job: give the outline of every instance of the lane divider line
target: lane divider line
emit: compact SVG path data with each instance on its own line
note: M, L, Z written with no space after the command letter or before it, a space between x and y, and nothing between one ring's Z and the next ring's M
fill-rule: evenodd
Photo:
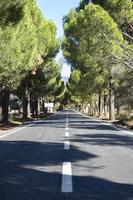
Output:
M68 126L67 128L66 126L66 130L69 130Z
M64 150L69 150L70 148L70 141L65 141L64 144Z
M61 192L64 193L72 193L73 192L72 179L72 171L71 162L63 162L62 173L62 179Z
M68 131L66 132L65 133L65 137L69 137L70 135Z

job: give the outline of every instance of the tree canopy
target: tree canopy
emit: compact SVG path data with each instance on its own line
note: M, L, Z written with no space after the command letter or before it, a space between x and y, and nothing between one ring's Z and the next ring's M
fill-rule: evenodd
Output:
M41 13L39 9L36 4L35 0L19 0L12 1L10 0L6 1L2 0L0 4L0 74L1 94L5 96L2 97L6 99L5 95L8 89L8 94L19 86L21 89L21 83L25 90L31 91L31 88L27 87L28 85L22 83L34 82L34 87L38 89L38 93L42 90L42 86L37 84L47 84L45 71L50 67L52 71L56 70L56 66L53 62L53 60L58 51L60 46L60 42L56 36L56 27L54 23L50 20L46 19ZM52 75L48 78L52 80ZM8 110L6 107L6 116ZM35 77L31 76L35 73ZM45 91L46 85L43 88ZM30 78L31 80L26 81Z
M80 3L79 7L70 11L67 16L63 19L65 35L62 47L63 47L64 55L68 62L72 67L72 74L69 81L69 85L68 89L71 91L72 87L74 90L73 95L82 97L83 94L87 95L86 102L93 96L102 95L106 93L108 95L110 115L110 119L114 119L114 115L110 114L113 113L115 108L114 103L114 92L118 86L120 82L118 80L122 73L127 70L132 68L131 44L124 34L125 32L128 34L127 30L127 26L132 23L132 1L129 0L125 2L126 1L113 0L101 1L95 0L90 3L90 1L83 0ZM78 82L75 82L75 77L79 76L78 77ZM99 98L96 97L96 103Z

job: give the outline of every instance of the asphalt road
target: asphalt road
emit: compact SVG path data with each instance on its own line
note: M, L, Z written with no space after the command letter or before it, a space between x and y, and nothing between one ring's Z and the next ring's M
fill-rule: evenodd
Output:
M73 111L63 111L56 114L47 120L38 121L30 126L6 136L0 137L0 200L133 200L133 132L124 132L90 118L85 117Z

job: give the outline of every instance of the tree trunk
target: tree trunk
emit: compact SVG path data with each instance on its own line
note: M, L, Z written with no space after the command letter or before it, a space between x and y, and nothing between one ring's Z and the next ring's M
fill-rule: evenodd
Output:
M111 75L109 78L109 120L113 121L114 119L115 121L115 93L113 79Z
M38 99L36 99L35 106L35 115L38 116Z
M41 102L39 98L38 103L38 115L40 115L41 111Z
M33 99L31 102L31 111L33 117L35 114L35 103Z
M43 98L42 105L43 111L43 115L45 115L45 102Z
M3 122L3 126L8 126L8 122L9 114L8 110L9 108L9 104L10 92L8 88L6 87L5 87L2 92L2 110Z
M99 101L98 105L99 111L99 117L102 117L103 111L103 106L102 97L100 93L99 95Z
M23 93L23 118L26 119L27 119L27 102L26 89L25 89Z
M84 106L82 101L81 108L81 112L84 113Z
M27 117L30 118L31 117L31 113L30 100L30 94L28 90L27 91Z
M117 115L119 118L120 114L120 107L117 103Z
M94 115L97 116L99 115L99 111L98 104L96 101L94 104Z
M128 102L127 100L128 108L128 116L131 117L131 100L130 99L132 98L132 94L128 88Z
M107 96L104 92L104 100L103 107L104 117L107 118L108 116L107 117L108 112L107 109L108 111L107 106Z
M91 114L90 102L88 105L88 116L92 115Z
M90 116L93 116L93 112L92 103L90 103Z
M25 119L30 118L31 111L29 110L31 109L30 106L30 94L27 88L28 87L26 87L23 93L23 118Z

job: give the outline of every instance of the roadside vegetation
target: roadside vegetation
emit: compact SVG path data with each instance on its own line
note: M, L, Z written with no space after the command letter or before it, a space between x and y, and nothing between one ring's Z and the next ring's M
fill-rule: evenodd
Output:
M97 117L127 126L133 127L133 4L132 0L81 0L79 6L71 11L63 18L64 34L63 40L58 39L56 33L56 27L54 23L43 16L36 4L36 0L6 0L1 0L0 7L0 98L1 118L0 126L14 125L14 120L21 123L25 121L40 117L46 117L48 112L45 106L46 103L53 103L55 111L64 107L73 108L90 116ZM66 85L61 78L61 72L62 68L61 64L57 63L55 58L61 47L66 60L71 66L72 71L69 80Z
M1 118L3 126L7 126L9 119L9 114L11 110L17 110L19 111L18 115L23 115L23 118L26 119L32 116L40 114L45 115L45 111L44 104L46 102L52 101L56 103L56 99L62 97L64 89L64 83L61 79L61 67L54 59L59 50L60 46L60 40L56 36L56 27L54 23L48 19L44 18L36 4L35 0L13 0L1 0L0 7L0 94L1 114Z
M65 36L63 42L62 48L63 48L64 55L67 61L72 67L72 72L67 86L67 90L64 102L67 103L73 104L73 107L89 115L98 117L112 121L118 120L122 124L133 126L133 53L133 2L130 0L92 0L92 3L88 0L82 0L77 8L70 10L69 14L63 18Z

